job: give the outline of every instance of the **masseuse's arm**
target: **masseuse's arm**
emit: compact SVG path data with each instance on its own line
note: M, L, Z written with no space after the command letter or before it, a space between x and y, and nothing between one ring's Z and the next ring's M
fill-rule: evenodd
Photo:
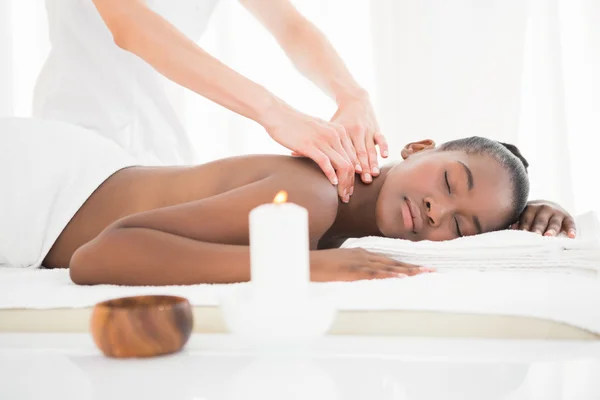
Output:
M275 193L282 188L289 191L290 198L308 209L311 245L311 249L316 249L319 238L329 229L335 219L338 203L336 192L324 179L302 182L296 179L292 186L288 175L287 179L270 177L220 195L198 201L132 215L121 220L109 227L95 239L78 249L71 258L70 271L72 280L79 284L166 285L180 285L204 283L224 283L249 281L250 271L248 212L259 204L271 202ZM311 279L315 281L345 280L396 277L400 274L413 275L420 272L418 268L358 249L312 250L310 256ZM311 191L301 189L310 185Z
M262 125L273 139L289 149L301 153L314 160L333 184L338 184L338 195L347 202L354 183L354 166L357 161L351 142L342 126L312 117L295 110L264 88L231 69L203 50L166 20L148 8L143 0L94 0L95 5L118 46L138 56L167 78L221 105Z
M343 125L349 135L356 150L361 165L357 170L365 183L369 183L372 177L379 174L376 145L379 145L382 156L388 157L388 146L385 138L381 133L367 92L357 83L332 45L318 28L297 11L290 0L239 0L243 5L269 30L298 70L337 102L338 110L332 121ZM343 15L340 9L340 17Z

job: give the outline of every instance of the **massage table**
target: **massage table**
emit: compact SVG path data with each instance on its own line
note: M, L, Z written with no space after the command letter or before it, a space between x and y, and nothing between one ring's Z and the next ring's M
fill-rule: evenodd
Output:
M600 280L565 274L553 274L472 272L451 274L447 273L430 274L407 279L345 283L312 284L321 290L331 292L339 311L328 334L334 335L366 335L381 336L519 339L580 340L595 340L600 338ZM244 284L125 288L114 286L83 287L74 285L65 270L37 270L0 268L0 332L87 332L93 304L104 299L140 294L172 294L185 296L192 303L195 323L194 333L226 333L227 329L219 304L221 298ZM494 289L507 283L512 286L504 296ZM538 288L528 288L535 281Z

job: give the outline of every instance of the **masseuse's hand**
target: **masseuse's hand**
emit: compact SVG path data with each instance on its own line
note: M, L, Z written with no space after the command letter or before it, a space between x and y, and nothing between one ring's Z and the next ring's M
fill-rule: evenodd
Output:
M382 255L374 253L358 248L351 249L337 249L312 251L310 256L311 280L324 282L327 281L351 281L368 279L401 278L428 272L433 272L433 269L418 266L397 261Z
M355 167L358 163L352 144L345 130L341 125L332 123L304 114L286 106L282 106L278 112L263 125L271 137L280 144L293 151L294 155L308 157L317 163L331 183L338 186L338 194L343 202L348 202L354 188Z
M528 203L521 216L519 221L511 226L512 229L526 230L547 236L556 236L562 232L566 233L571 238L575 238L576 232L575 222L571 215L565 210L557 204L548 201L537 200L528 202Z
M343 126L351 140L356 152L360 165L355 171L361 175L362 182L367 183L372 182L372 177L378 176L380 172L376 147L377 144L383 158L387 158L389 153L387 141L381 132L374 113L373 108L366 94L359 97L354 97L340 100L338 109L331 121L339 124Z

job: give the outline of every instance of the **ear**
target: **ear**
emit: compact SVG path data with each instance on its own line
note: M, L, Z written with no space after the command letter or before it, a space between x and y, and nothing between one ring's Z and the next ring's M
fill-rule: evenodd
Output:
M412 155L421 151L428 149L433 149L436 145L434 141L430 139L426 139L421 141L409 143L402 149L401 153L402 159L406 159Z

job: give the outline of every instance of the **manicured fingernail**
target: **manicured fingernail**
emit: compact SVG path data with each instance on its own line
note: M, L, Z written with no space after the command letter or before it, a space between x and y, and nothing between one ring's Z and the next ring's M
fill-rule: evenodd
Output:
M346 197L348 193L348 191L349 190L345 189L343 191L343 197Z
M396 277L400 278L404 278L408 276L408 275L403 273L400 273L396 274Z
M542 234L541 230L537 229L536 230L535 228L534 233L538 234Z
M547 231L546 231L544 235L545 236L555 236L556 234L557 233L553 230L551 229Z
M369 173L365 173L364 175L363 173L364 179L367 182L371 182L372 178L370 174Z
M352 186L350 190L350 196L352 196L354 192L354 186Z
M385 149L382 153L382 157L388 157L388 151L386 150Z
M361 172L362 174L362 168L360 164L356 164L355 169L356 172L360 174Z
M571 238L575 238L576 234L575 230L571 229L568 232L568 236Z
M338 183L339 183L337 178L334 178L332 183L334 184L332 185L338 185Z
M373 175L377 175L381 172L380 171L378 167L374 167L372 170Z

